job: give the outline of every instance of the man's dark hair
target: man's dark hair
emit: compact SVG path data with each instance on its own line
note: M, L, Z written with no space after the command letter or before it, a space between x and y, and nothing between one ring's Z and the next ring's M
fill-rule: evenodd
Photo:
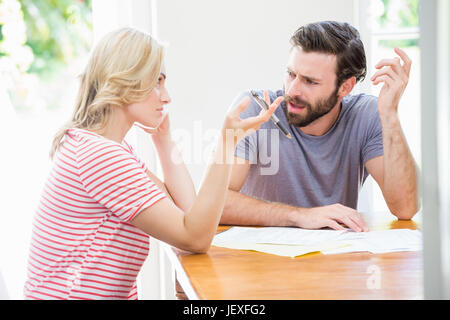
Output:
M332 21L321 21L303 26L298 29L291 38L291 44L294 46L299 46L306 52L318 52L336 55L337 59L337 70L336 68L337 82L336 84L338 88L345 80L355 76L357 82L362 81L365 77L367 72L366 59L363 43L362 42L359 33L351 24Z

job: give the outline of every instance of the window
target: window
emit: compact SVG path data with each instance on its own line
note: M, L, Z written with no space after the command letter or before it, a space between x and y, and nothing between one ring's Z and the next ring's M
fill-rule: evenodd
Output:
M404 50L413 61L409 82L400 102L399 109L399 116L402 128L413 156L420 169L421 167L421 108L420 104L421 98L420 54L419 41L420 36L419 23L419 0L369 0L360 3L364 4L360 8L362 17L368 16L366 27L368 31L367 49L369 58L368 65L368 79L376 72L375 64L382 59L395 57L394 47L398 47ZM372 198L372 211L389 211L380 190L375 183ZM375 87L371 85L369 93L378 96L382 84Z
M2 138L2 157L0 157L0 195L2 204L0 230L0 268L4 277L10 298L21 299L25 277L32 218L50 166L49 152L53 136L59 128L69 119L77 91L78 85L77 79L89 52L92 37L91 0L70 1L66 0L1 0L0 5L0 131Z

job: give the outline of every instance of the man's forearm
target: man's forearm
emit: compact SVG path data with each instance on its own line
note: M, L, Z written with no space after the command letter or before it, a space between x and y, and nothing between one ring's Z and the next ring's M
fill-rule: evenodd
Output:
M411 219L418 210L418 201L417 168L403 133L397 116L385 116L381 115L381 119L383 135L384 162L383 185L383 193L387 204L392 213L401 219Z
M227 197L225 205L220 222L222 224L242 225L265 226L296 226L293 217L300 208L278 203L273 203L253 198L236 191L228 190Z

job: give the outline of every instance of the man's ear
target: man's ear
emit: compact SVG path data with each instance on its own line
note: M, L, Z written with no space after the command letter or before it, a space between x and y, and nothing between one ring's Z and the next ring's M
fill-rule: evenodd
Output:
M344 97L348 95L353 89L356 84L356 77L352 77L344 81L341 85L339 89L339 96Z

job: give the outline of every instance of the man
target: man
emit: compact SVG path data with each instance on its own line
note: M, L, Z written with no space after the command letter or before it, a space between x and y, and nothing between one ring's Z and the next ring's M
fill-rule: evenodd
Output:
M268 122L238 145L226 203L221 220L221 224L276 226L293 226L311 229L327 227L339 230L347 227L357 231L368 231L367 225L356 210L359 190L369 173L380 187L390 211L400 219L411 219L418 210L417 169L401 128L398 116L399 101L408 81L412 61L403 51L395 47L395 52L399 57L381 60L376 66L378 70L371 79L374 85L383 84L378 98L364 94L349 95L357 82L366 77L366 60L363 46L358 31L347 23L324 21L300 27L291 38L292 47L289 55L283 91L258 93L269 103L280 96L284 96L284 101L276 111L276 115L288 130L293 139L288 139L272 122ZM260 107L251 98L251 104L240 117L247 117L260 113ZM268 163L277 170L268 170ZM270 164L266 159L267 154L271 155ZM240 96L249 96L248 92Z

